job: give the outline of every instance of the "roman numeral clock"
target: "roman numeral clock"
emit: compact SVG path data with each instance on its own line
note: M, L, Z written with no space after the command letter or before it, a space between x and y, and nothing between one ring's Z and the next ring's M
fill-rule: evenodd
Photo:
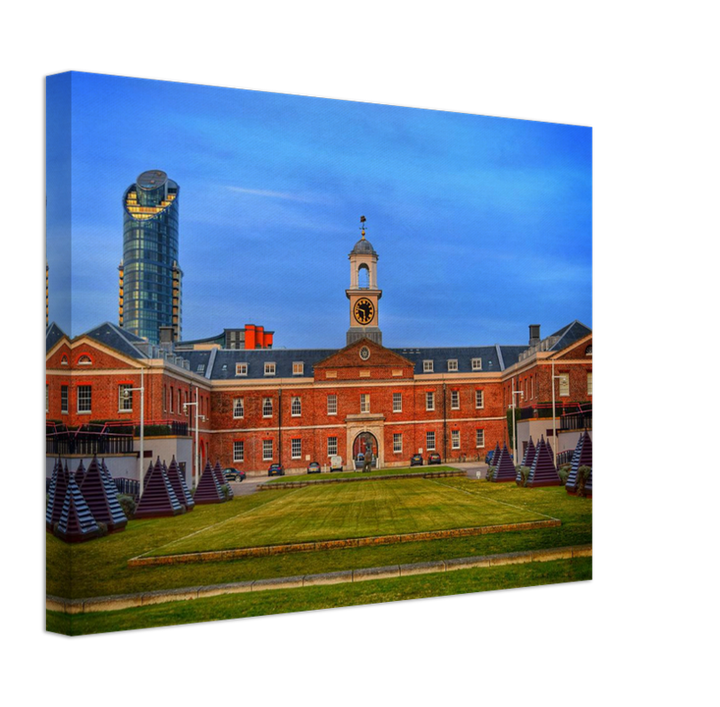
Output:
M350 287L346 291L346 295L350 301L350 326L347 333L346 344L348 345L362 338L369 338L382 346L382 333L378 325L378 302L382 295L382 291L377 286L377 267L378 255L371 244L365 237L365 217L361 216L361 238L355 245L349 255L350 265Z

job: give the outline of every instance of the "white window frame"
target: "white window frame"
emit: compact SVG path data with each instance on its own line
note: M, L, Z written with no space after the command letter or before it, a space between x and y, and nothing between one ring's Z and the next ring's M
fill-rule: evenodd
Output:
M133 392L129 389L133 388L132 384L124 383L118 385L118 412L120 413L133 412ZM129 394L126 398L123 393L127 390Z
M264 376L276 376L276 362L265 362L264 367Z
M263 399L262 410L262 414L263 418L271 418L273 415L273 400L270 396Z
M432 451L436 449L436 435L434 431L427 431L426 434L426 447L428 451Z
M484 429L476 429L476 448L485 448L485 440Z
M338 445L338 439L335 435L327 438L327 448L328 456L333 456L337 455Z
M244 441L233 441L233 463L244 463Z
M262 440L262 447L263 461L272 461L273 457L273 440Z
M370 393L362 393L360 396L360 412L364 414L370 413Z
M447 362L447 368L448 372L457 372L458 370L458 360L456 359L449 359Z
M233 400L233 419L244 419L244 398L240 397Z
M300 417L302 414L302 407L301 398L298 396L291 396L291 417Z
M393 395L393 412L398 413L402 412L402 393L396 392Z
M461 448L461 444L460 431L458 430L451 430L451 447L453 450L457 450Z
M61 414L69 414L69 385L61 385Z
M327 415L337 415L338 403L338 398L337 394L329 394L327 398Z
M471 361L471 367L472 371L478 371L482 370L482 358L472 358Z
M458 390L451 390L451 410L460 410L460 394Z
M423 373L433 373L434 371L434 361L432 360L423 360Z
M79 385L77 388L77 414L90 414L92 411L92 385ZM87 390L87 396L80 394ZM86 403L88 407L84 407Z
M593 392L592 391L592 378L593 374L591 370L590 372L587 372L587 394L588 396L592 396Z
M304 362L293 362L293 375L296 376L300 376L304 375Z
M475 389L475 405L476 409L484 409L484 389Z
M248 376L248 363L243 362L241 363L236 363L235 372L235 376Z
M570 394L570 388L569 373L559 373L558 376L558 395L561 397L568 397Z
M302 438L292 438L291 441L291 458L295 460L302 458Z
M393 433L393 452L396 454L401 454L403 445L402 444L402 433Z
M435 411L435 392L429 391L425 393L426 399L426 411Z

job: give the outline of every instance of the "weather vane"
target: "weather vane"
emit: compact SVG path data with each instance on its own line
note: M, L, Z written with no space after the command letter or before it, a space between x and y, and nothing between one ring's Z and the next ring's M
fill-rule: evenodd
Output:
M360 218L361 226L360 228L361 230L362 239L366 238L365 237L365 226L366 218L363 214Z

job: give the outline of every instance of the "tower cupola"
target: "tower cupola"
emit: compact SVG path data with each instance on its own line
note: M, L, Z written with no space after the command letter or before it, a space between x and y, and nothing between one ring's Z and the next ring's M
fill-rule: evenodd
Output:
M349 255L350 265L350 287L346 291L346 295L350 302L350 325L346 337L346 346L361 338L369 338L382 346L382 333L378 324L378 303L382 293L377 284L377 267L378 255L372 245L365 237L366 229L365 225L366 219L362 215L361 220L361 238L355 245Z

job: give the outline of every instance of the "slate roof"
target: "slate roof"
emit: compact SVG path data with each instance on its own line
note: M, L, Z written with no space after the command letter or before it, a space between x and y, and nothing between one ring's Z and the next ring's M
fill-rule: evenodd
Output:
M182 351L182 357L190 361L190 371L214 380L225 380L293 378L293 362L304 362L303 377L312 377L314 365L342 350L338 349L215 349L208 351ZM522 353L529 349L528 345L497 345L491 346L463 347L422 347L388 348L393 352L407 358L415 364L414 374L423 376L423 361L433 360L433 374L452 372L463 373L473 373L472 362L473 358L481 358L481 372L501 372L517 363ZM559 338L550 350L555 351L562 350L581 338L591 333L590 329L577 320L550 336ZM248 363L247 376L235 376L236 363ZM276 366L275 376L265 376L265 362L274 362ZM457 360L457 371L448 371L448 360Z
M127 356L135 358L146 358L149 356L145 352L142 347L147 345L147 340L119 327L109 322L105 322L99 326L84 333L80 336L86 336L114 349Z
M190 362L190 371L214 380L225 380L293 378L293 362L304 362L303 377L313 377L313 366L336 353L342 349L214 349L209 351L184 351L181 356ZM434 374L448 372L448 359L458 360L457 373L472 373L472 358L482 359L482 372L497 372L517 362L519 354L528 346L495 346L475 347L394 348L388 349L410 360L415 364L415 375L423 375L423 360L434 360ZM248 363L247 376L236 376L236 363ZM268 361L276 364L275 376L265 376L265 365Z
M461 347L433 347L411 348L396 348L391 350L407 358L415 363L415 375L423 375L423 361L428 360L433 360L433 370L435 374L448 372L448 360L457 360L457 373L472 373L472 359L477 358L481 359L481 372L499 372L516 362L520 352L525 350L528 346L495 346Z
M288 378L313 376L313 366L336 353L342 348L326 349L214 349L177 351L177 355L189 362L189 371L212 380L228 380ZM472 358L482 359L481 372L501 372L517 363L521 354L529 349L529 345L495 345L491 346L463 347L418 347L388 348L393 352L413 362L415 375L423 376L423 360L433 360L433 368L433 375L450 372L473 373ZM148 341L109 322L101 325L83 334L130 357L139 358L148 358ZM549 350L560 351L593 332L588 327L576 320L549 337L558 339ZM53 347L64 334L53 322L46 330L46 351ZM236 363L248 363L247 376L236 376ZM304 362L303 376L293 376L293 366L294 362ZM275 376L265 376L265 365L268 361L276 364ZM448 371L448 360L457 360L457 371Z
M114 349L127 356L134 358L148 358L148 351L149 345L147 340L119 327L111 322L106 322L80 335L76 339L86 336ZM67 336L55 323L51 323L46 330L46 352L50 350L63 336Z
M315 364L338 351L338 349L214 349L210 351L182 351L182 357L190 362L190 371L197 373L198 365L205 364L204 376L213 380L261 379L266 377L264 373L266 362L274 362L276 366L275 376L267 376L267 378L293 378L293 363L302 361L304 365L303 377L312 377ZM235 376L236 363L248 363L248 376Z
M46 353L52 349L57 343L61 339L67 335L52 321L46 329Z
M592 333L591 329L586 326L577 320L554 333L552 337L558 336L558 341L548 350L555 351L559 351L564 349L571 345L580 339Z

